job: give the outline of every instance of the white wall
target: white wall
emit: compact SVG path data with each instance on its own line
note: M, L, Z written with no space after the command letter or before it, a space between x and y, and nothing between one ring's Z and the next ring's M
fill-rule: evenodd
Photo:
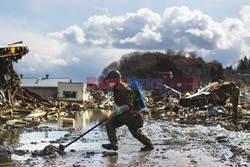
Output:
M83 84L83 100L86 100L90 99L90 94L91 94L89 90L87 88L87 83Z
M84 99L83 100L84 94L84 88L83 83L70 83L62 82L58 82L58 99L61 100L66 100L79 101L83 101ZM64 91L72 91L77 92L76 97L77 98L65 98L63 94Z

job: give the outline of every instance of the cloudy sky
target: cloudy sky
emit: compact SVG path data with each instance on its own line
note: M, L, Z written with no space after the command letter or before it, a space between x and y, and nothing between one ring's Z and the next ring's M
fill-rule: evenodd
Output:
M41 77L48 73L53 77L70 77L75 81L85 81L86 77L95 77L99 76L103 68L113 61L118 59L124 54L136 51L147 51L152 50L163 51L167 49L195 51L206 61L219 60L224 66L231 65L235 66L238 60L246 55L250 55L250 0L211 0L207 1L197 0L87 0L1 0L0 5L0 45L4 45L18 41L22 41L29 46L30 52L19 61L15 66L17 72L23 74L27 77Z

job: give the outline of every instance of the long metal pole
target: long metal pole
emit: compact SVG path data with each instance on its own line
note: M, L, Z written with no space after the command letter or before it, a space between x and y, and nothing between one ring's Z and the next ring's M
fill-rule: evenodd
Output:
M82 137L97 127L108 120L110 118L108 118L104 119L104 120L100 122L96 125L87 131L83 134L72 141L63 147L67 148L65 147L67 147Z

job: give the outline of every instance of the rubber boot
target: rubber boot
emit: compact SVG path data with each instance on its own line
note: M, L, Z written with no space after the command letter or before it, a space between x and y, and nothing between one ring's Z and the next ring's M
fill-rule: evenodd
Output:
M102 147L108 150L114 150L114 151L118 150L118 146L114 144L110 143L111 144L102 144Z
M154 149L153 145L146 145L146 146L140 149L140 151L150 151Z

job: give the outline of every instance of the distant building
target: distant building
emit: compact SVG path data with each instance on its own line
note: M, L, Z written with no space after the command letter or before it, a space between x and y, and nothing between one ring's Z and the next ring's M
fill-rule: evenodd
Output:
M23 88L25 88L39 95L44 98L53 98L53 99L57 98L58 92L58 82L65 82L70 83L71 81L71 79L69 78L49 78L49 76L47 73L45 78L23 78L21 74L21 82L20 86Z
M166 72L158 72L157 77L158 78L162 78L164 82L168 82L166 81L174 77L172 73L172 71L168 71Z
M64 82L58 82L58 100L73 101L83 101L89 99L90 95L90 91L87 88L87 84L81 83L74 83Z
M171 78L169 81L168 80L166 84L171 87L181 92L193 92L199 88L198 82L197 79L191 77L187 78L189 77L175 77Z
M171 71L167 72L159 72L156 76L156 78L160 78L163 79L163 84L165 84L171 87L172 88L177 90L181 92L193 92L199 88L198 80L196 78L190 77L174 77Z

